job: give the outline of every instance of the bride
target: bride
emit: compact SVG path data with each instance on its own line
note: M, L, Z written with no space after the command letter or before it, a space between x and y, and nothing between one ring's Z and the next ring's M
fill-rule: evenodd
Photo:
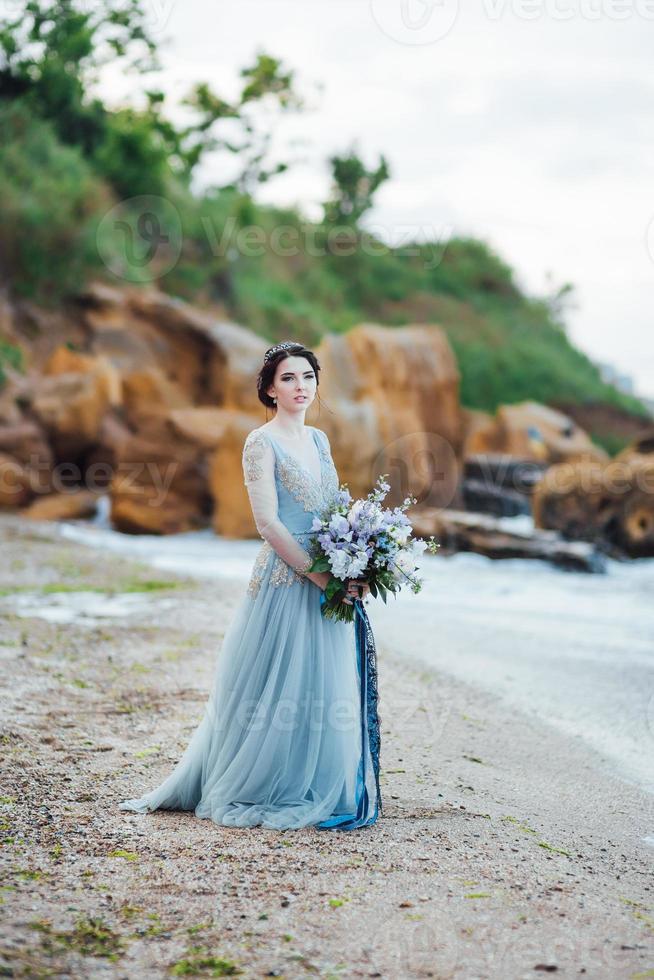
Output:
M378 750L378 719L376 715L376 684L372 710L370 684L359 655L360 637L352 623L325 618L320 611L329 572L308 572L312 560L307 549L313 517L327 506L340 485L325 432L305 423L305 413L316 397L320 368L315 354L297 343L286 342L268 348L257 380L258 400L275 411L273 419L248 433L242 456L244 478L256 526L264 541L255 560L247 590L225 635L205 713L175 769L160 785L142 797L121 802L120 809L144 812L160 809L191 810L222 825L246 827L258 825L279 830L314 825L321 829L352 829L374 823L381 804L372 753ZM358 606L369 590L365 580L349 580L342 601Z

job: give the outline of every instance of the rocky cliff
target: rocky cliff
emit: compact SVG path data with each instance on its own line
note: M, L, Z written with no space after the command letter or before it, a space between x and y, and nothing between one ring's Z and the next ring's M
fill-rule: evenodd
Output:
M257 399L255 380L268 342L241 325L223 321L154 289L118 289L96 282L81 292L62 310L47 312L29 303L0 302L0 337L22 349L27 371L10 370L0 397L0 506L19 509L23 515L46 519L93 514L101 493L110 495L112 526L124 532L169 534L206 526L227 537L256 536L242 477L241 450L247 433L271 416ZM569 417L537 403L501 406L494 417L460 407L459 370L444 332L435 326L416 324L393 328L363 323L342 335L326 335L316 351L322 369L318 397L305 418L328 434L339 474L355 497L369 492L379 474L388 474L393 490L392 504L414 495L420 508L464 508L463 480L464 462L512 459L534 461L548 473L558 464L581 467L609 465L607 457ZM551 480L539 489L537 518L545 528L561 525L561 494L550 500ZM641 501L639 515L628 519L638 527L650 503Z
M13 372L0 397L0 503L36 517L55 517L92 511L97 493L110 493L112 524L127 532L173 533L211 523L217 532L232 537L255 533L241 473L241 452L246 433L266 420L267 412L256 397L255 379L268 343L244 327L219 320L154 290L117 290L97 283L80 294L65 312L47 313L28 304L3 309L3 334L25 350L27 374ZM435 327L415 326L392 329L364 323L343 336L326 336L316 351L323 371L318 397L306 420L328 432L339 474L355 496L368 491L381 472L391 475L397 503L408 493L434 505L445 506L457 499L465 420L458 401L458 368L444 334Z

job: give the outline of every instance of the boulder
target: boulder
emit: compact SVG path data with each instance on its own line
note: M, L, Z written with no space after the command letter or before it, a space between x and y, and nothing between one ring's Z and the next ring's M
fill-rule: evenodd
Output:
M152 288L116 290L93 283L81 296L82 315L90 336L90 345L93 352L105 354L123 375L155 367L183 394L186 404L237 407L250 410L260 407L253 382L268 344L254 333L239 325L219 320L181 300Z
M464 448L464 456L487 453L502 453L519 458L548 463L555 463L583 459L608 460L608 455L605 450L593 443L589 436L570 417L547 406L533 401L518 403L499 406L494 416L468 418L468 428Z
M220 385L223 365L220 348L212 335L213 322L210 315L173 296L169 296L155 289L131 291L127 296L128 317L135 320L136 328L143 338L149 342L157 365L179 389L185 393L188 403L207 404L216 400L215 391Z
M54 349L43 365L42 375L56 376L66 374L92 374L100 377L108 395L108 401L111 406L118 406L121 402L121 382L119 373L107 358L102 355L98 356L90 355L72 349L65 345L61 345Z
M95 516L98 506L98 495L88 490L79 489L69 492L50 494L39 497L26 507L19 511L19 516L35 520L65 520L87 518Z
M643 459L648 459L654 457L654 425L652 425L644 434L640 436L614 457L614 461L632 459L639 456Z
M534 520L537 526L557 530L566 537L598 542L617 556L641 557L654 555L654 438L643 438L606 463L579 461L550 467L536 486L533 501Z
M614 541L629 557L654 557L654 455L645 456L634 454L630 458L612 461L608 464L606 477L610 486L625 483L625 490L617 492L614 523L609 527Z
M162 370L155 366L150 366L138 371L131 372L122 378L122 397L124 418L135 431L143 430L148 425L150 430L165 427L169 415L172 410L189 407L191 403L182 388L174 381L170 380Z
M46 309L27 299L22 298L16 300L13 305L13 329L16 340L24 354L24 364L27 370L40 376L43 371L44 366L57 347L64 346L78 350L85 350L87 342L87 333L81 320L74 302L59 309Z
M248 433L260 424L259 420L240 412L231 412L223 417L223 430L219 443L210 456L209 483L212 497L214 501L213 526L216 533L229 538L257 537L258 533L253 519L248 497L243 478L242 459L243 446Z
M616 507L615 535L618 543L631 557L654 556L654 426L640 436L616 456L607 466L607 481L615 490L619 503Z
M201 520L193 500L186 499L177 492L169 491L163 494L154 486L135 485L118 477L112 482L110 519L113 527L123 533L142 534L175 534L197 529L206 525L206 521Z
M54 457L43 430L35 421L27 418L22 418L11 424L0 424L0 451L11 455L27 468L47 472L51 471L54 464Z
M16 458L0 451L0 508L18 508L30 499L33 494L29 471Z
M464 459L468 454L473 455L477 454L476 445L485 447L490 445L491 434L497 422L491 413L479 410L461 407L461 412L463 432L463 451ZM479 438L479 442L475 441Z
M251 416L231 409L206 407L193 407L170 411L169 420L174 431L182 438L206 450L213 450L220 446L228 437L237 419L239 432L247 434L259 422Z
M177 533L207 525L211 511L206 462L197 447L178 437L168 424L157 438L136 434L123 440L117 450L116 468L109 488L111 499L111 520L116 529L130 533Z
M116 472L121 458L134 434L126 424L123 417L114 411L109 411L103 418L101 422L96 445L86 454L83 479L86 488L96 493L107 491Z
M111 382L108 375L100 371L87 373L71 372L60 374L45 375L35 380L30 396L30 410L46 432L57 457L64 460L76 459L97 442L101 421L111 404Z
M407 496L415 496L419 503L446 506L460 500L461 455L464 427L458 396L459 374L454 355L444 332L436 326L413 325L391 328L370 324L362 324L341 335L326 335L316 352L323 372L319 386L320 408L325 405L328 413L313 408L306 420L322 429L329 435L334 460L340 476L355 497L367 494L380 474L387 474L394 491L387 498L388 505L399 504Z
M546 463L517 458L503 453L490 453L469 454L464 460L464 470L462 491L467 510L493 514L506 517L531 513L531 496L534 487L547 467Z
M541 530L516 530L505 519L450 509L418 508L407 511L416 536L427 538L433 534L441 546L441 553L469 551L495 559L520 558L546 560L558 566L572 570L596 573L604 572L606 568L605 558L601 551L590 543L582 541L568 541L557 532Z

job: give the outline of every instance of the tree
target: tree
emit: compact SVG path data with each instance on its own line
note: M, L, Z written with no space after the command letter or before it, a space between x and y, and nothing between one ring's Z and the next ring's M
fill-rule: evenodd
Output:
M0 99L23 97L35 114L50 121L62 142L79 146L89 158L105 138L107 111L101 101L87 95L105 64L118 59L124 62L124 71L142 74L158 69L154 41L148 36L138 0L127 0L119 4L86 5L84 10L73 0L27 0L22 11L13 20L8 16L0 17Z
M562 332L566 332L566 318L569 312L578 309L576 293L574 284L567 282L555 286L553 274L548 270L546 277L548 288L545 303L552 320Z
M356 226L364 213L372 207L374 195L382 183L391 176L386 158L382 154L376 170L368 170L352 148L345 156L334 155L328 159L332 169L333 184L330 198L324 205L324 223L329 224L338 224Z
M206 83L198 84L183 102L194 109L200 118L181 134L182 153L191 171L203 154L210 150L224 151L234 155L239 162L239 171L233 179L215 188L235 190L244 194L251 194L256 187L288 169L288 163L281 162L271 165L266 162L274 133L273 122L277 113L298 110L303 107L303 101L293 89L294 72L284 70L280 61L260 51L256 56L254 64L241 70L243 85L240 95L232 104L213 94ZM231 129L238 131L235 137L215 135L216 124L232 120ZM268 112L266 129L258 129L255 121L256 111Z
M210 150L221 150L233 155L239 169L235 177L222 186L249 193L258 185L289 168L285 161L271 165L267 160L272 139L271 112L302 108L302 102L293 90L293 72L284 69L279 60L259 51L253 64L241 70L242 93L232 104L213 93L206 83L197 84L181 103L195 110L195 117L186 128L177 128L164 114L165 94L151 86L144 93L146 104L142 110L126 106L112 111L91 93L103 68L110 62L121 61L124 72L143 76L161 70L155 43L148 32L140 0L110 0L102 4L87 4L80 0L28 0L18 16L0 16L0 100L23 99L34 114L51 122L61 142L78 147L100 175L106 178L120 196L164 193L168 177L172 175L188 184L201 157ZM216 135L217 125L225 122L241 136ZM268 116L266 129L258 128L255 110Z

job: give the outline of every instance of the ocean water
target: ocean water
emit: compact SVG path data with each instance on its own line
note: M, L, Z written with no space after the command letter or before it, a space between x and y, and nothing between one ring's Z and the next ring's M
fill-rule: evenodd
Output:
M518 559L494 560L467 552L449 556L425 556L419 573L425 583L419 595L408 591L384 603L371 601L367 606L378 646L406 653L447 674L497 695L507 704L531 713L592 747L619 776L654 794L654 558L621 563L608 559L605 575L560 570L546 561ZM109 528L105 513L92 522L58 522L56 532L66 539L137 558L157 568L213 579L224 578L246 584L261 540L227 540L205 530L172 536L124 535ZM80 612L68 605L69 619ZM103 615L96 600L93 616ZM32 601L29 614L38 614ZM524 527L524 517L515 522Z

